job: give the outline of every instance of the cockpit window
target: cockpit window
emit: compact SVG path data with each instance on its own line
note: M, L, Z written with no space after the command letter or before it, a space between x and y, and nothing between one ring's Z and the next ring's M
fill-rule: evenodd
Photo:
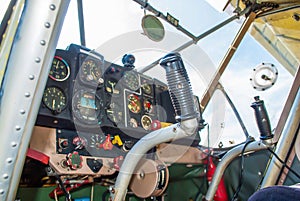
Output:
M158 65L159 59L169 52L179 49L185 63L194 93L201 99L210 82L240 29L245 18L241 17L214 31L193 44L185 48L181 48L192 40L188 35L178 30L177 26L172 26L170 22L160 19L165 28L166 33L164 39L159 42L150 40L142 31L141 21L144 16L152 13L143 9L133 1L119 2L107 1L104 9L98 10L104 7L95 3L83 4L85 26L86 44L89 48L95 49L109 61L120 64L124 54L130 53L136 57L135 68L136 70L164 82L166 81L164 69ZM272 55L251 35L249 30L234 54L220 80L220 84L211 99L203 115L204 119L209 125L209 129L203 129L200 134L202 144L217 147L226 147L233 146L245 141L245 132L242 128L232 108L233 106L240 116L248 134L254 137L259 137L259 132L255 121L254 110L250 107L256 95L265 101L273 130L275 128L288 93L282 95L282 91L288 92L293 77L280 62ZM182 2L177 3L166 1L148 1L152 6L171 19L173 23L177 23L194 36L198 36L215 27L220 23L234 16L233 8L223 12L218 11L206 2L196 0L189 4ZM278 70L278 78L269 90L257 90L251 82L254 70L266 63L272 65ZM65 49L71 38L79 42L79 32L70 34L71 27L78 27L78 22L72 19L77 17L76 2L71 1L58 46ZM230 97L231 106L226 96Z

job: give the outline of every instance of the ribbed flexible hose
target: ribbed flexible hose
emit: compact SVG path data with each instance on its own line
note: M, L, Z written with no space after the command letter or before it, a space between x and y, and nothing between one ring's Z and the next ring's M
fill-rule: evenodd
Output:
M181 57L179 53L171 53L164 56L160 62L160 65L165 68L168 85L171 99L174 108L176 113L176 119L182 121L180 120L184 120L194 118L199 116L199 114L196 110L195 104L193 100L193 95L191 86L189 78Z

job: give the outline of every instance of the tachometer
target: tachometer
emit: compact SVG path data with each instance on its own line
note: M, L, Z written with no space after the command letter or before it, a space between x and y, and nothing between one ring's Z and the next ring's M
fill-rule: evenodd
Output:
M52 112L59 113L66 107L67 99L64 93L61 89L58 88L53 86L54 87L47 87L44 92L43 97L43 102L47 108L51 110Z
M130 96L129 94L127 98L128 100L128 108L132 113L136 113L136 114L140 112L141 110L141 104L140 100L138 96L134 94L130 94Z
M73 99L72 103L73 113L75 117L85 123L90 124L97 124L98 122L98 117L100 113L100 110L103 105L102 101L97 98L95 94L95 93L88 91L80 90L75 93Z
M55 56L52 62L51 68L49 73L49 77L53 80L63 82L61 81L65 81L69 77L70 73L70 68L67 62L62 58L58 56Z

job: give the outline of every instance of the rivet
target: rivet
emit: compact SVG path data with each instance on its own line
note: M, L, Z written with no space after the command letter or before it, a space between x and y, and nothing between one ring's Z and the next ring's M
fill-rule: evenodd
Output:
M22 115L26 113L24 109L21 109L20 111L20 115L21 113Z
M9 175L7 174L3 174L3 178L6 179L10 178L9 177Z
M47 28L50 28L51 24L49 22L45 22L44 26Z
M35 60L36 63L40 63L41 60L38 56Z
M21 127L18 125L17 124L15 128L17 131L21 130Z
M0 189L0 194L3 195L4 194L4 190L2 189Z
M33 75L29 75L28 77L30 80L34 80L35 76Z
M57 7L53 4L52 4L49 6L50 10L55 10L56 8Z
M11 164L13 160L12 158L9 158L5 161L9 164Z
M12 147L16 147L17 145L17 143L15 142L13 142L11 143Z
M25 97L30 97L30 93L28 92L26 92L25 95Z
M46 41L45 40L41 40L40 43L40 44L44 46L46 43Z

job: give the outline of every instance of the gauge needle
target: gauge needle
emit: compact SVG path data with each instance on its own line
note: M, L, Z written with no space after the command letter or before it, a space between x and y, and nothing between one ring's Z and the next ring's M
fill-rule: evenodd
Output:
M55 99L53 99L52 104L52 108L56 107L55 106Z
M95 80L97 78L94 73L95 72L91 71L91 74Z

